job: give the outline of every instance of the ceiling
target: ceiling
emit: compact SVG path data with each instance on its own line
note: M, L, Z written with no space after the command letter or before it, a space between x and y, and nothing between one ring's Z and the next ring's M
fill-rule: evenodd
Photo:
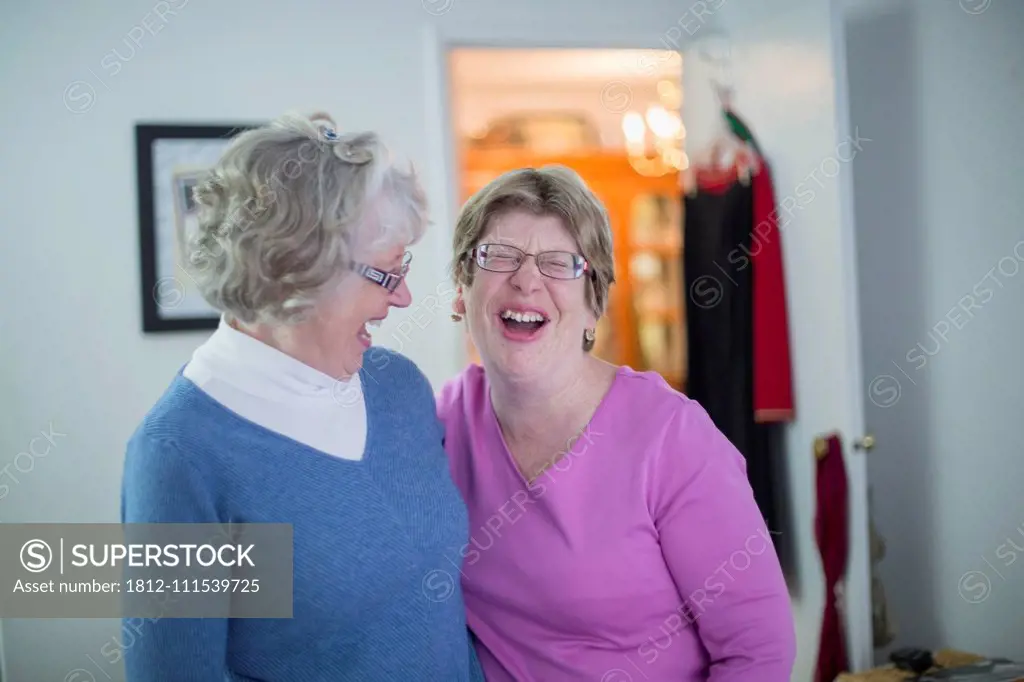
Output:
M588 83L603 84L619 81L627 83L652 82L667 78L678 82L682 75L681 57L678 52L661 50L591 49L544 49L460 48L451 51L451 80L463 87L540 86L570 83L580 85Z

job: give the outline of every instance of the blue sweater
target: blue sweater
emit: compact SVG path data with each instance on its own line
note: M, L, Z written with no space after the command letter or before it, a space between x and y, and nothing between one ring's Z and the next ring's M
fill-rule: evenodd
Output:
M362 377L368 420L367 445L361 462L336 458L252 423L213 400L180 372L128 441L122 492L123 523L293 523L294 570L292 619L163 619L132 624L132 645L123 651L128 682L219 682L223 680L415 682L458 682L483 679L469 639L458 572L450 560L469 539L466 509L450 477L430 384L414 364L399 354L376 347L366 352Z

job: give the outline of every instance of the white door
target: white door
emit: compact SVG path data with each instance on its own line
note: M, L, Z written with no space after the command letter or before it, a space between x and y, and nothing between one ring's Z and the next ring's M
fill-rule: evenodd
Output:
M696 55L707 40L730 45L737 107L751 123L774 168L778 203L787 213L783 233L798 420L788 429L787 444L797 579L793 592L799 649L794 681L809 682L815 665L825 589L813 530L815 495L813 444L818 435L838 430L845 440L851 500L851 554L846 587L846 619L852 669L869 668L872 654L865 467L862 456L852 449L852 440L864 432L863 381L861 376L849 177L851 158L858 148L847 120L841 22L827 0L786 0L768 4L753 0L703 0L690 6L664 1L631 4L553 3L560 20L527 11L497 10L495 4L465 3L424 29L426 119L434 210L441 224L451 225L457 209L457 179L447 107L446 53L453 46L636 48L653 49L677 48L683 53L685 122L695 138L715 114L707 76ZM434 246L439 258L446 258L451 235L438 229ZM439 341L450 349L462 348L455 327L443 328L450 337ZM461 367L462 357L452 357L452 374Z

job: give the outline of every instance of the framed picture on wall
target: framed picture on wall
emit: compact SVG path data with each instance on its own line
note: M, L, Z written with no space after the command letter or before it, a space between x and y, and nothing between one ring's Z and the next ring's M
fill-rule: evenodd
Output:
M140 123L135 126L137 165L142 316L144 333L216 329L220 314L203 299L185 267L186 242L197 226L197 216L192 191L224 151L232 137L254 125L193 125Z

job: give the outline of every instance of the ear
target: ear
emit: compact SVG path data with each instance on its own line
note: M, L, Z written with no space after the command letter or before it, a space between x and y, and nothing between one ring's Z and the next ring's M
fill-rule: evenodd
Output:
M466 315L466 307L463 298L463 290L461 285L458 285L456 292L456 296L453 301L452 306L453 311L457 314L462 315Z

